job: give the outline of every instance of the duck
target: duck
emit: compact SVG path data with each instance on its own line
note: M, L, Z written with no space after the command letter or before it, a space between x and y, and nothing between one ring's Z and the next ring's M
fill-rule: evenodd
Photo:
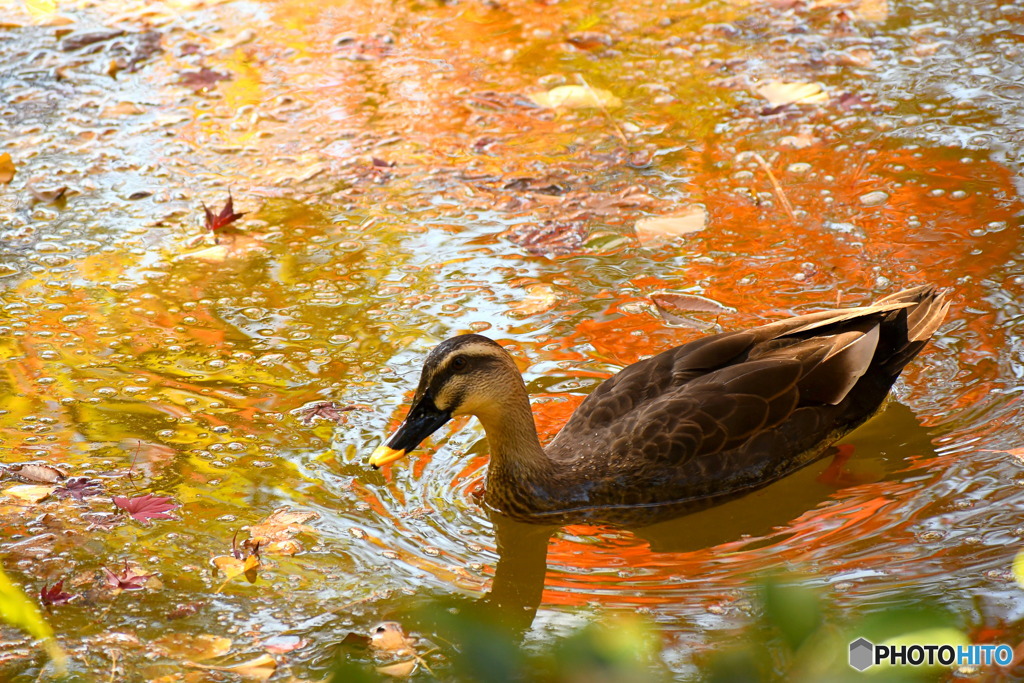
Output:
M718 333L677 346L625 367L595 388L546 447L539 440L524 379L510 354L498 343L480 334L463 334L443 341L427 354L409 412L394 434L372 452L368 462L376 469L404 457L455 416L474 415L483 425L490 454L483 497L486 506L516 520L548 524L595 523L637 526L661 521L753 491L825 456L833 444L879 411L904 367L916 357L944 321L950 304L947 294L928 284L902 290L864 306L813 312L741 330Z

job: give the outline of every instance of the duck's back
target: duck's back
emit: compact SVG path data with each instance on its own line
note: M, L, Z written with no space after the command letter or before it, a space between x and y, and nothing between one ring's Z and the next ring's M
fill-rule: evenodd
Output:
M769 483L821 456L827 446L875 413L904 366L919 352L943 320L949 304L932 287L918 287L884 298L872 306L810 314L743 331L717 334L670 350L630 366L600 385L581 405L545 451L560 467L561 498L589 508L611 508L680 503L698 499L705 503Z

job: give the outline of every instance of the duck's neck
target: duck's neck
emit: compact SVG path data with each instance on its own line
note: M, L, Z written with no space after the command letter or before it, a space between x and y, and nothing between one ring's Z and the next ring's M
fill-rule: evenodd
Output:
M515 512L515 508L535 509L543 504L547 491L555 481L558 472L540 444L534 420L525 386L520 385L511 390L502 401L477 414L486 432L491 457L487 478L487 499L490 504L504 511Z

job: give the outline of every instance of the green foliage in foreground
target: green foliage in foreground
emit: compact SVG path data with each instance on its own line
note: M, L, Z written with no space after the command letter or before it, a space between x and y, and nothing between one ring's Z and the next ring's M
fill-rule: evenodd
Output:
M875 666L862 673L849 666L849 644L861 636L876 644L965 644L969 641L960 629L956 616L936 606L935 599L896 599L884 609L873 607L870 615L855 620L838 614L822 601L819 591L798 581L771 579L758 583L760 617L735 637L718 647L702 668L705 672L704 679L712 683L764 683L781 680L798 683L870 681L874 683L909 683L934 680L951 669L941 666Z
M848 665L849 642L863 636L875 644L947 643L955 646L969 642L952 614L934 606L935 600L896 600L882 611L876 606L863 618L844 618L822 601L819 591L800 581L765 580L756 585L759 617L737 632L719 637L711 650L693 655L700 680L716 683L765 683L782 680L794 683L865 681L880 683L930 681L950 671L947 667L877 666L861 674ZM416 630L435 644L444 655L442 664L431 658L435 671L420 669L417 678L467 682L506 683L518 682L563 683L598 681L605 683L655 683L674 679L660 657L662 638L656 627L634 613L612 614L534 652L521 646L518 635L483 604L448 601L433 601L409 617ZM368 683L383 679L367 662L348 659L343 653L337 661L331 681L335 683Z
M59 673L63 674L66 667L66 656L57 643L51 628L37 607L15 583L14 584L0 567L0 619L25 631L35 638L43 641L44 647Z

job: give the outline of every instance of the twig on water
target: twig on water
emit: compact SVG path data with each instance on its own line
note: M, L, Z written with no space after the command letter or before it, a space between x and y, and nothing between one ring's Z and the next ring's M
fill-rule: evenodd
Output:
M754 159L761 167L765 172L776 196L786 213L793 222L798 222L792 207L782 188L765 159L759 153L753 152L751 154Z

